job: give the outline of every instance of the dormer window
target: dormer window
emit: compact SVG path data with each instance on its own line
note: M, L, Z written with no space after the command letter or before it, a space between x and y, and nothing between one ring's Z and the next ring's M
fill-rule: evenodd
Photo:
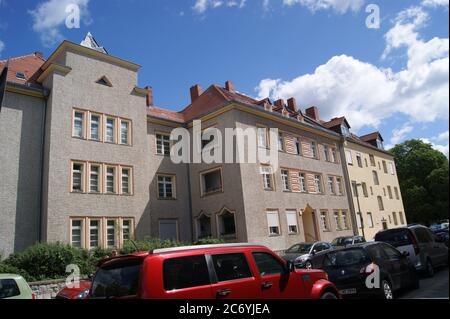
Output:
M376 140L377 146L379 149L383 149L384 151L384 144L382 140L378 139Z
M350 132L348 127L344 124L343 125L342 123L341 128L342 135L346 136L350 135Z
M22 72L16 72L16 78L23 80L27 79L26 78L24 73Z
M266 111L268 111L272 112L273 111L272 106L271 104L267 103L265 103L264 106Z

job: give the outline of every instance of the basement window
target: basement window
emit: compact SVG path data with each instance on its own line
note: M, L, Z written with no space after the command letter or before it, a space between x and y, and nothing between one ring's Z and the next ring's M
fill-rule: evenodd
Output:
M223 190L222 181L222 173L220 168L213 171L206 172L201 174L202 194L204 195L208 195L213 193L220 192Z

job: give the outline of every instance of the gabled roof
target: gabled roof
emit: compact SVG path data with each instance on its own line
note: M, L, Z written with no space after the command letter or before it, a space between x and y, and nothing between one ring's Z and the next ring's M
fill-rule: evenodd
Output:
M351 127L345 117L336 117L327 122L323 122L323 126L324 126L327 128L333 128L337 126L340 126L345 123L346 124L348 128L352 128Z
M367 147L380 152L386 154L393 156L390 152L383 149L381 149L368 142L363 140L355 134L351 133L350 135L346 137L346 140L360 145L366 147ZM367 134L369 135L374 134L376 133L370 133L372 134Z
M379 139L382 141L384 141L380 133L381 132L377 132L379 131L375 132L358 137L363 141L368 142L373 141Z
M44 64L45 60L39 53L34 53L32 54L16 57L9 59L7 81L19 84L37 84L36 80L41 72L40 68ZM0 60L0 74L5 66L8 60ZM21 79L16 76L17 72L23 73L25 75L25 79Z

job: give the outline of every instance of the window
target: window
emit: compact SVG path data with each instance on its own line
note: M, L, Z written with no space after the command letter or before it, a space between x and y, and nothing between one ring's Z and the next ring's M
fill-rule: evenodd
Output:
M393 261L400 260L402 255L401 255L400 251L386 244L382 244L380 245L386 254L389 260Z
M27 79L26 78L25 73L21 72L16 72L16 78L23 80Z
M383 193L386 198L386 190L387 189L383 188Z
M368 163L367 158L364 159L365 163L365 167L368 167Z
M91 164L90 167L89 187L89 191L92 193L100 193L100 183L101 177L100 179L101 166Z
M329 147L327 145L323 145L323 152L324 160L328 162L330 161L329 151Z
M340 220L340 215L338 211L337 211L333 213L334 218L336 227L336 230L342 230L341 219Z
M353 192L353 196L358 197L359 195L358 188L357 184L358 185L356 181L352 181L351 183Z
M383 160L382 162L383 168L384 173L387 174L388 172L387 164L386 161Z
M279 133L278 136L278 150L280 151L284 151L284 138L282 133Z
M100 231L100 220L90 220L89 225L89 248L95 248L100 247L100 236L101 232Z
M384 207L383 200L381 196L379 196L377 197L379 209L380 211L384 211Z
M267 128L265 127L258 127L257 130L258 142L258 146L263 148L267 148L268 147Z
M308 193L307 192L306 177L304 173L299 173L299 179L300 187L300 191L304 193Z
M295 145L296 154L299 155L301 154L301 148L300 141L298 137L294 137L294 141Z
M369 212L367 213L368 217L368 226L369 228L373 228L374 226L373 218L372 213Z
M359 211L356 215L357 228L358 227L360 229L362 229L362 223L363 225L362 218L363 218L361 213Z
M131 194L130 175L131 169L129 168L122 168L121 171L121 190L122 194L126 195L130 195Z
M271 211L267 212L267 218L269 234L271 236L277 236L281 234L279 220L279 215L277 211Z
M369 155L371 166L376 166L375 159L374 155Z
M205 257L204 255L200 255L196 256L191 256L164 260L163 271L164 289L168 291L203 286L210 285L210 281L208 269Z
M197 236L199 239L204 238L211 237L212 233L211 232L211 218L203 214L202 214L200 218L197 219Z
M373 172L372 170L374 184L377 185L379 185L379 181L378 174L375 170Z
M389 170L391 175L395 175L395 164L392 162L390 162L389 165Z
M362 182L361 184L363 192L364 197L368 198L366 197L368 197L368 193L367 186L365 182Z
M109 194L115 194L116 192L115 182L116 178L116 168L114 167L106 167L106 193Z
M314 182L315 192L318 193L323 193L322 184L322 179L321 175L314 175Z
M281 170L281 175L282 181L283 191L290 191L289 175L289 171L287 170Z
M313 158L318 158L317 147L317 143L313 141L310 142L310 147L311 153Z
M362 168L363 166L362 158L360 153L356 153L356 156L358 167Z
M159 175L157 176L158 184L158 198L161 199L174 199L174 176L163 175Z
M376 140L377 146L378 148L384 150L384 144L382 140L378 139Z
M288 229L288 233L291 234L297 234L298 232L298 227L297 212L295 211L287 211L286 213Z
M404 216L402 212L399 212L400 224L403 225L405 224Z
M98 141L100 140L100 130L101 116L96 114L91 114L90 119L90 139Z
M116 220L107 220L106 235L107 243L107 247L111 248L112 247L116 247Z
M394 187L395 198L398 200L400 199L399 191L397 187Z
M334 177L328 177L328 190L330 194L334 195L336 194L334 181Z
M272 170L271 167L267 166L262 166L261 168L261 172L263 179L263 186L265 190L273 190L272 174Z
M231 237L236 237L236 233L235 214L225 209L218 217L218 228L220 236Z
M337 177L336 180L338 195L343 195L344 193L343 185L342 183L342 179L339 177Z
M164 156L170 155L170 136L165 134L156 134L156 153L159 155L166 155Z
M323 210L320 214L320 221L321 227L323 231L329 231L328 220L328 212L324 211Z
M257 266L259 272L262 277L272 275L283 274L285 271L285 266L274 256L268 253L262 252L253 252L252 255Z
M349 165L353 165L353 162L352 155L351 151L348 150L345 152L346 156L347 164Z
M0 279L0 300L2 299L11 298L16 296L20 296L21 293L19 288L16 282L16 280L12 279Z
M206 195L223 191L222 178L222 173L221 169L216 169L216 170L203 173L201 173L201 177L202 195Z
M72 191L75 192L83 192L84 190L84 168L85 164L83 163L72 163Z
M124 145L128 145L131 144L130 141L130 122L125 120L121 119L120 132L120 143Z
M71 223L71 246L79 248L83 247L83 220L76 219L78 220L72 220Z
M332 147L334 148L331 148L331 162L336 163L338 162L337 152L336 148Z
M391 186L387 186L387 188L388 194L390 199L393 199L393 195Z
M110 117L106 118L106 132L105 141L109 143L115 143L115 122L116 122L114 118L108 118Z
M395 212L393 212L393 215L392 213L393 217L394 225L398 225L397 213Z
M133 220L129 219L123 219L122 222L122 242L124 242L127 240L133 239L132 238L133 235L132 232L133 227L132 226Z
M223 282L244 279L253 277L251 272L246 258L244 254L240 253L234 253L230 254L216 255L211 255L213 263L218 282Z
M342 211L341 214L342 222L342 226L343 224L344 229L349 229L350 227L349 218L348 220L348 215L347 211Z
M341 131L344 136L346 136L350 135L350 133L349 129L346 125L342 124L344 125L341 125Z
M73 128L73 136L76 137L80 138L84 138L84 126L85 112L78 111L74 111Z
M373 188L374 187L370 187L370 192L372 196L374 195Z
M178 221L174 219L160 219L159 222L159 235L160 239L165 240L178 240Z

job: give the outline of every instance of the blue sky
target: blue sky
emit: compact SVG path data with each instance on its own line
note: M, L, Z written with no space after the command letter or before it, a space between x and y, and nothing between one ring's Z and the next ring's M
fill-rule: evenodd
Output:
M189 86L198 83L205 88L213 83L222 84L227 80L233 80L240 92L256 97L288 98L294 95L302 109L312 105L318 106L324 119L346 114L355 132L361 134L380 129L388 147L409 138L423 138L448 155L449 58L448 39L448 0L368 0L151 0L38 0L32 1L0 0L0 59L41 51L48 56L64 38L79 43L89 30L112 54L143 65L138 77L140 86L150 85L154 87L155 102L158 106L179 110L189 104ZM75 2L81 10L81 24L79 29L65 28L65 5ZM366 25L366 6L372 3L379 7L381 20L379 29L369 29Z

